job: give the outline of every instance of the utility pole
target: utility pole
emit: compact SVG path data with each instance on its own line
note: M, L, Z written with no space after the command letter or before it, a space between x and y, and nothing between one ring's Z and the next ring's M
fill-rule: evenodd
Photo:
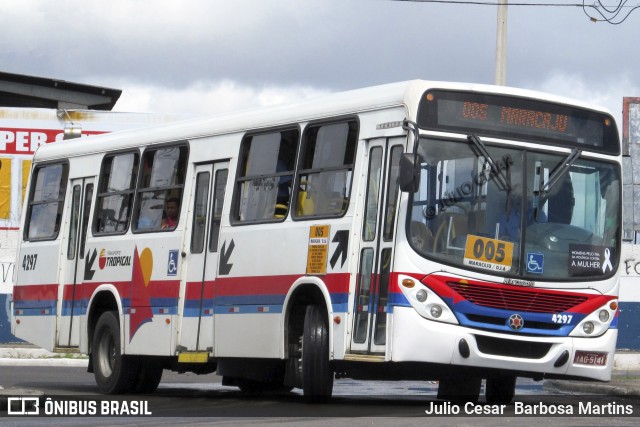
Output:
M507 8L508 0L499 0L497 15L497 31L496 50L495 83L497 85L506 85L506 57L507 35Z

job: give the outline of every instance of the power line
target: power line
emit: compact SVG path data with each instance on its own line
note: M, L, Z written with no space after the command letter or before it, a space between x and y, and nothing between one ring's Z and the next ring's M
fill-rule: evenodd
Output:
M601 0L597 0L597 5L594 3L593 5L589 6L584 5L584 0L583 1L583 11L594 22L601 20L603 20L613 25L617 25L623 23L635 9L639 8L640 5L636 4L635 6L626 6L628 0L623 0L616 6L606 6L602 4ZM603 19L599 19L595 16L590 14L589 12L596 12ZM626 13L620 14L624 8L627 8ZM604 13L600 10L604 10Z
M586 3L587 0L582 0L582 3L549 3L527 2L509 2L507 6L542 7L580 7L588 18L593 22L604 21L614 25L622 24L636 8L640 8L640 4L632 5L627 5L629 0L620 0L617 5L604 5L601 0L596 0L591 4ZM435 3L440 4L463 5L492 6L499 6L498 1L466 0L391 0L393 1Z

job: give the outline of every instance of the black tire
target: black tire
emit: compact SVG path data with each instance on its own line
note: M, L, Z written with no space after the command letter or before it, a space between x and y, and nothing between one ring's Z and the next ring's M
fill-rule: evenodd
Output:
M509 375L501 375L497 376L493 376L486 379L485 392L485 398L487 403L494 404L510 404L515 396L516 381L518 377Z
M334 374L329 358L329 334L327 313L317 305L309 305L306 310L304 322L304 328L302 344L302 372L303 394L308 401L315 402L323 402L328 400L332 394Z
M132 392L138 394L148 394L152 393L157 389L163 374L163 367L158 363L140 358L138 364L138 371L136 380Z
M472 402L478 402L482 383L482 378L474 375L468 375L464 373L452 374L443 375L440 379L437 397L442 400L446 400L459 403Z
M97 322L93 337L91 357L94 373L95 380L100 391L106 394L114 394L125 393L133 389L135 376L136 360L132 358L123 356L121 352L120 331L118 318L115 312L109 311L102 314Z

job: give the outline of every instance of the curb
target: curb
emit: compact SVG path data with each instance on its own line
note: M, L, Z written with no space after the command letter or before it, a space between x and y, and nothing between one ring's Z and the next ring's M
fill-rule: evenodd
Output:
M55 353L30 345L17 345L13 346L0 346L0 366L65 366L86 367L88 364L88 357L78 353Z
M612 379L612 383L605 383L576 381L552 380L545 380L543 387L547 389L569 392L574 392L582 394L621 396L640 396L640 378L633 380L629 380L633 383L627 384L616 384L616 379Z

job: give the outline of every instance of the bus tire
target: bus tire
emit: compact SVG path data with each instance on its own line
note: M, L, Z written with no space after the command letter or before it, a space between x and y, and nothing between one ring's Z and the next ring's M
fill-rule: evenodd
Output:
M106 394L112 394L125 393L131 390L134 385L133 381L135 378L135 359L121 355L120 331L118 318L116 313L112 311L107 311L102 314L98 320L94 334L91 356L94 372L95 380L100 391Z
M478 376L461 373L450 373L440 377L437 397L438 399L461 403L478 401L482 383L482 378Z
M133 393L140 394L148 394L152 393L157 389L163 374L163 369L160 364L145 360L141 358L138 364L138 371L136 381L133 388Z
M515 396L516 376L508 375L489 376L486 380L485 389L485 398L488 404L510 404Z
M306 309L304 324L304 329L302 343L302 373L303 393L306 400L313 402L323 402L329 399L332 394L333 382L333 370L329 358L329 335L328 322L326 312L316 305L309 305Z

